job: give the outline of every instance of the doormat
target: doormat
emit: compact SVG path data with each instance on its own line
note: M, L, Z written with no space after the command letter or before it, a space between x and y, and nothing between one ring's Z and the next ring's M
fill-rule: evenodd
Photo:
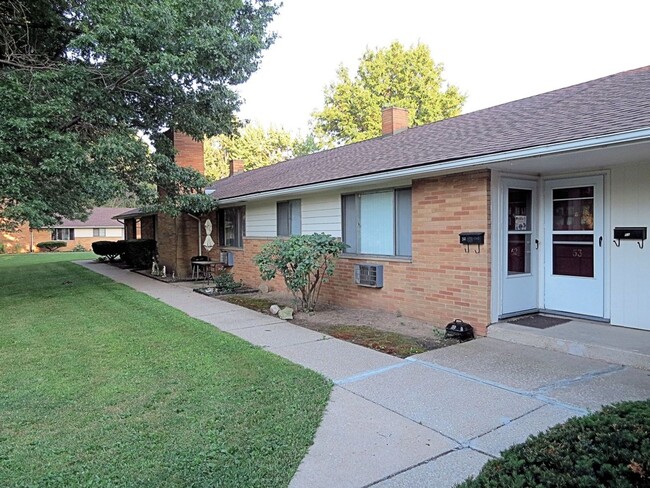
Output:
M515 318L507 321L507 322L519 325L531 327L539 329L545 329L572 321L569 319L555 317L551 317L538 314Z

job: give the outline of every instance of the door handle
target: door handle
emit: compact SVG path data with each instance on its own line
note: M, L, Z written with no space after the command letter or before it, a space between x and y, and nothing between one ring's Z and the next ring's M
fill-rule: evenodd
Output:
M599 247L603 247L602 246L603 237L601 235L599 238Z
M537 239L535 239L535 249L537 250L539 247L539 240Z

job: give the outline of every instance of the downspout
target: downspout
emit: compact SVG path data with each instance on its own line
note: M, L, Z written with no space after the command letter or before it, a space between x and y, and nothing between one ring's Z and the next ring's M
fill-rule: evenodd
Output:
M197 221L198 231L198 254L196 255L202 255L201 247L202 241L201 221L200 218L188 213L187 215Z

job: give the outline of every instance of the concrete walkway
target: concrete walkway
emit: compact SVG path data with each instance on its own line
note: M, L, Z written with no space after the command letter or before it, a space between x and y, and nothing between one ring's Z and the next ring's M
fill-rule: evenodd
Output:
M479 472L484 463L497 456L502 450L558 423L616 401L650 398L650 372L628 366L487 338L428 352L403 360L326 336L244 308L197 294L186 287L162 283L143 276L103 264L84 262L83 266L141 291L206 322L324 375L335 383L331 399L313 444L290 485L294 488L374 486L384 488L429 486L449 487Z

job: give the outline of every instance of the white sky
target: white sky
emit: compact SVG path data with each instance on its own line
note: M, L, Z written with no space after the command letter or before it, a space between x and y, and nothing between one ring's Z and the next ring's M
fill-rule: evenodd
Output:
M343 63L354 75L360 57L366 48L386 47L395 39L408 47L420 41L430 47L434 61L444 63L446 80L460 87L468 96L464 113L650 64L650 0L543 0L444 0L284 0L284 4L272 25L279 37L271 48L265 52L261 67L239 91L245 100L240 114L242 118L305 134L312 111L323 107L323 87L335 80L336 68Z

